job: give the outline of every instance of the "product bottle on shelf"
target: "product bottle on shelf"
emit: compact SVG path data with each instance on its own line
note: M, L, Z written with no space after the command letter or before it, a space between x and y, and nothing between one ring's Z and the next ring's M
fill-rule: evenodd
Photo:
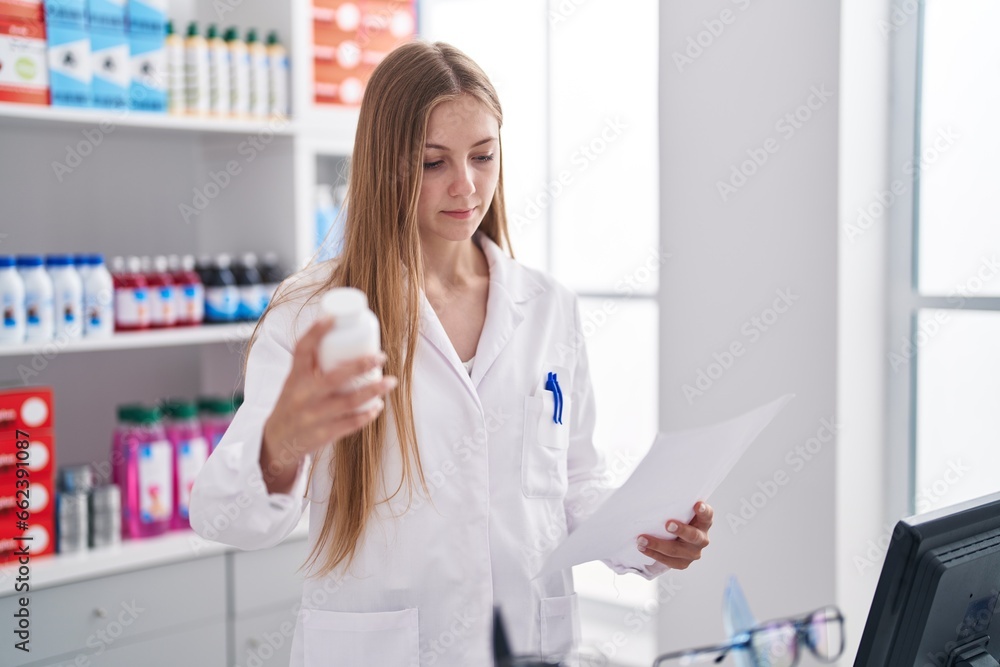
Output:
M208 444L202 432L196 404L192 401L179 399L171 399L163 402L166 436L172 447L174 467L174 493L175 503L172 521L172 529L190 528L189 509L191 490L195 479L210 454Z
M276 290L280 284L288 275L280 265L277 253L269 252L263 255L259 271L261 275L263 285L268 297L268 302L272 299Z
M159 328L174 326L177 322L175 287L172 275L168 272L167 259L162 256L158 256L152 260L147 257L142 258L142 270L149 286L150 300L150 322L152 327Z
M84 336L90 338L107 337L113 334L115 326L114 309L114 285L112 277L105 265L103 255L99 254L91 254L84 257L87 268L83 279L84 301Z
M140 271L141 264L138 257L130 257L124 261L116 257L112 265L112 275L115 292L114 306L115 320L115 330L120 331L132 331L150 328L149 291L148 283Z
M197 23L192 21L189 25L185 45L185 84L187 113L194 115L206 115L209 110L209 67L207 42L199 33Z
M251 117L262 118L268 116L270 95L269 90L269 77L266 47L259 41L256 30L250 29L247 34L246 42L249 55L249 113Z
M78 273L74 267L71 256L66 254L51 254L46 257L46 268L53 285L54 335L62 339L74 340L82 338L84 333L83 316L83 286Z
M15 265L15 257L3 254L0 258L0 307L2 307L2 323L0 323L0 344L21 343L25 340L25 289L23 281L17 271Z
M17 257L16 264L25 289L25 338L29 343L52 340L54 329L53 285L43 266L43 258L39 255L22 255Z
M229 27L223 36L230 54L230 112L234 117L246 117L249 113L249 75L250 61L247 46L240 37L236 27Z
M219 34L216 25L208 25L206 35L208 43L209 65L209 95L210 99L209 108L211 114L217 116L228 116L230 112L231 97L229 88L230 84L230 56L228 46Z
M263 314L268 302L268 296L262 284L262 280L257 267L257 256L252 253L247 253L233 266L233 274L239 288L240 300L238 315L238 319L246 321L256 321Z
M211 453L217 447L233 418L236 409L233 400L227 397L211 396L200 396L197 400L200 421L203 434L209 444Z
M230 268L230 257L225 254L221 254L216 257L211 270L205 277L205 321L211 323L234 322L237 317L239 302L239 291L234 277Z
M168 20L165 44L167 75L168 109L170 114L183 115L187 112L186 97L185 43L183 39L174 29L173 22Z
M117 475L114 481L120 487L122 496L123 531L125 538L138 538L161 534L169 529L173 512L173 461L171 445L166 438L158 407L134 404L119 407L119 428L114 439L117 450L113 452L113 461L121 460L121 464L113 467Z
M276 31L271 31L267 37L267 47L269 82L269 114L278 117L288 117L290 111L288 90L289 70L288 55L280 40Z
M195 270L195 261L193 256L187 254L182 258L171 256L168 263L175 286L175 295L177 306L177 324L183 326L199 325L203 322L205 302L204 287L200 277Z
M78 274L82 283L85 283L87 274L89 273L90 269L89 259L92 255L84 253L77 253L71 256L72 259L72 263Z

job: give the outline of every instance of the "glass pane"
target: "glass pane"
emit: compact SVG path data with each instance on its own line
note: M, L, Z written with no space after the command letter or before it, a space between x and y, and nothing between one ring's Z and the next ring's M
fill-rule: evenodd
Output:
M995 72L1000 64L1000 42L993 33L1000 22L1000 4L992 0L927 0L923 55L923 88L922 99L919 219L919 288L924 294L943 295L965 292L984 296L1000 294L1000 268L994 258L1000 248L1000 200L995 196L996 184L1000 179L1000 163L995 158L996 146L1000 145L1000 87L984 82L981 72ZM883 204L889 203L893 193L882 193Z
M534 212L528 205L538 185L545 180L545 50L545 34L547 23L544 5L532 0L423 0L418 4L420 36L430 41L445 41L464 51L481 66L496 87L504 113L504 124L502 130L503 171L508 219L516 258L523 263L547 270L545 219L540 217L534 224L518 224L516 216Z
M654 293L657 287L658 245L658 3L647 0L591 0L585 3L550 0L551 68L551 147L549 181L534 184L538 202L551 208L553 219L553 274L577 291L613 293Z
M933 310L924 310L919 313L917 333L913 341L918 351L917 378L916 467L915 506L918 513L999 491L1000 479L996 472L1000 467L1000 409L1000 345L1000 313Z

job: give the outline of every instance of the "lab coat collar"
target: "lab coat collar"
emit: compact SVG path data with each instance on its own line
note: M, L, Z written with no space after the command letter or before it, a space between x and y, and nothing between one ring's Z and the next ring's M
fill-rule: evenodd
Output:
M455 349L426 296L421 289L421 335L434 346L462 382L478 406L482 409L478 393L480 383L524 319L524 314L520 304L540 295L545 291L545 286L527 269L505 254L501 248L487 236L477 231L473 239L482 249L489 265L490 279L486 318L477 348L471 376L467 373Z

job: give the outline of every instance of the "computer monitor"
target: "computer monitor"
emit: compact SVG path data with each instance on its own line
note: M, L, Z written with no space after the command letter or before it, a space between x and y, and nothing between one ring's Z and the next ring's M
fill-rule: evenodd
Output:
M996 667L1000 662L1000 609L996 603L1000 592L1000 492L960 504L901 520L896 525L880 576L854 667Z

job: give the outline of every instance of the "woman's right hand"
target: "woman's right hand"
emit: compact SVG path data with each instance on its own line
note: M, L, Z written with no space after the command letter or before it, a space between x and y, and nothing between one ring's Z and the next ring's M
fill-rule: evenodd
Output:
M383 365L385 361L384 353L343 362L327 373L322 372L317 361L320 341L333 324L332 319L320 318L297 343L293 355L292 367L274 407L264 426L260 460L265 482L270 493L287 492L291 487L304 456L315 452L330 443L355 432L375 419L384 407L383 397L397 385L396 377L388 376L356 389L350 388L341 394L343 387L353 387L353 379ZM358 412L358 408L374 398L378 403L371 409Z

